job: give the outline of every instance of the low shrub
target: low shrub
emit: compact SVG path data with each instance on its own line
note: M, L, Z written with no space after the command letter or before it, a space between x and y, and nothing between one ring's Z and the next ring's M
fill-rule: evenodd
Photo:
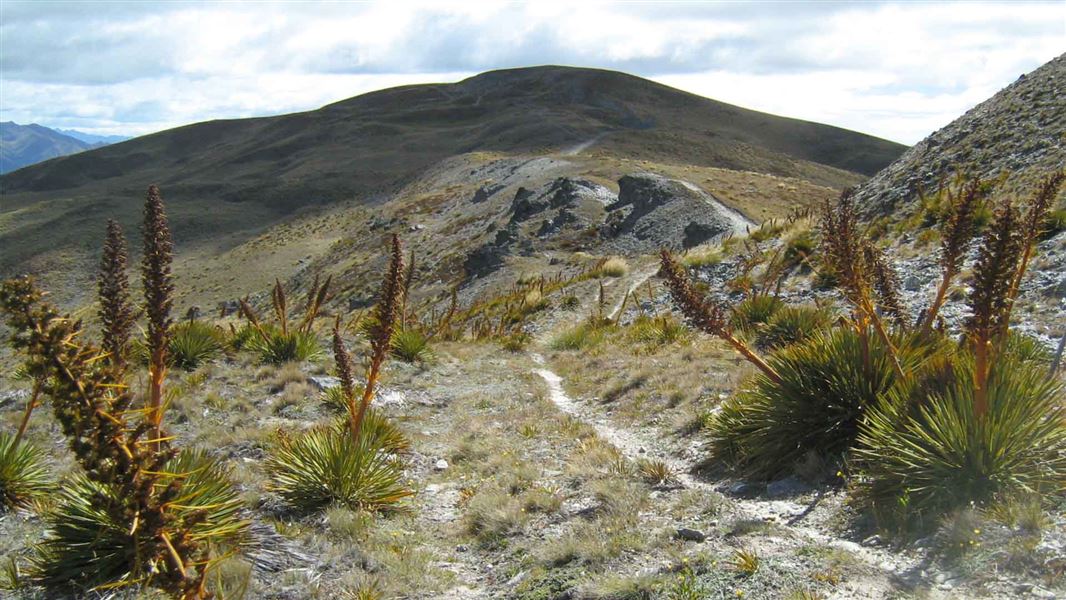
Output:
M800 232L789 239L786 243L783 258L787 267L793 267L802 263L809 257L812 257L817 247L817 242L812 231L808 229Z
M527 349L532 339L529 333L518 331L502 337L500 341L502 348L510 352L519 353Z
M193 370L202 364L215 358L221 353L226 342L225 337L221 330L204 322L196 320L189 320L173 326L168 346L169 357L171 365L184 370Z
M26 507L53 490L53 486L44 463L44 454L23 440L16 444L15 436L0 432L0 510Z
M265 464L271 478L273 489L293 508L302 512L314 512L333 505L340 505L351 509L384 512L400 510L400 502L414 493L403 482L404 467L390 446L382 442L382 436L367 432L354 441L344 422L337 426L314 429L292 436L281 436L277 447ZM365 419L362 427L367 428L370 423Z
M1042 228L1042 239L1048 239L1066 230L1066 209L1051 211L1047 216L1044 224Z
M78 475L58 490L58 505L44 517L50 531L38 547L32 561L32 578L46 587L69 590L71 586L94 587L123 582L128 583L135 572L152 572L152 566L134 564L138 556L161 556L155 549L161 540L139 538L126 520L116 521L107 506L118 501L114 496L116 488ZM181 500L170 505L175 517L192 522L191 533L200 543L209 543L221 548L236 548L241 542L247 523L239 518L242 507L237 491L229 482L227 470L219 463L202 452L184 451L165 465L166 473L182 474Z

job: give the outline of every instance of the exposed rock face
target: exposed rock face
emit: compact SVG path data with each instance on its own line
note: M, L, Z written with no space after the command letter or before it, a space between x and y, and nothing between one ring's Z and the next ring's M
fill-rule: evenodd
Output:
M607 207L609 212L604 230L606 236L615 238L620 250L630 252L650 252L662 247L675 248L689 248L731 233L743 233L752 223L737 212L727 207L711 195L688 183L649 173L641 173L623 176L619 181L618 201ZM616 216L627 209L629 213L622 217Z
M1066 161L1066 53L1026 75L916 145L860 187L856 196L868 215L883 214L916 197L919 188L934 190L941 180L961 171L971 177L992 178L1006 171L1017 184L1027 186L1048 170L1062 168Z
M464 268L468 277L482 276L503 266L506 257L512 253L513 247L519 236L517 225L513 221L508 227L497 232L494 240L483 245L471 252L464 263Z
M484 185L483 185L476 190L472 200L473 203L480 203L486 201L493 195L505 187L503 184L495 183L489 183Z
M538 196L532 191L524 187L520 187L516 192L515 196L512 202L512 214L511 221L512 223L524 221L532 216L549 208L549 200L542 195Z

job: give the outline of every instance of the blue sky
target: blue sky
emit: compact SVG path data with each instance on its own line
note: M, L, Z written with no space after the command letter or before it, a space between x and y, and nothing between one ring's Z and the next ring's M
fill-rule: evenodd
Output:
M712 98L768 112L833 124L907 143L916 142L1030 70L1066 51L1066 2L1026 3L723 2L707 3L598 3L538 1L530 3L278 2L26 2L0 1L0 119L106 134L141 134L202 120L276 114L310 109L364 92L409 83L454 81L490 69L546 64L562 64L622 70Z

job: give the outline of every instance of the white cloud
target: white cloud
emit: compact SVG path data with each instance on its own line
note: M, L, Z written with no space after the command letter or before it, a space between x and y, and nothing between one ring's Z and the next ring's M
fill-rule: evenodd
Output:
M555 63L623 70L744 107L848 127L898 141L915 142L1018 77L1066 50L1066 3L883 4L861 3L672 3L594 4L570 2L486 3L147 3L17 2L6 0L0 6L0 118L103 133L139 134L200 120L271 114L310 109L370 90L411 83L452 81L488 69Z

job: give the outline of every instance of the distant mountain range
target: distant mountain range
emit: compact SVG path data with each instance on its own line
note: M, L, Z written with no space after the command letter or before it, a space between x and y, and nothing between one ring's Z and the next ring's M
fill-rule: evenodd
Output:
M70 137L92 144L95 146L111 144L121 142L130 139L130 136L112 135L100 135L83 132L71 129L56 129L55 131Z
M74 130L55 130L36 124L22 125L8 121L0 123L0 174L5 173L49 159L85 151L128 139L122 136L103 136L85 133Z

